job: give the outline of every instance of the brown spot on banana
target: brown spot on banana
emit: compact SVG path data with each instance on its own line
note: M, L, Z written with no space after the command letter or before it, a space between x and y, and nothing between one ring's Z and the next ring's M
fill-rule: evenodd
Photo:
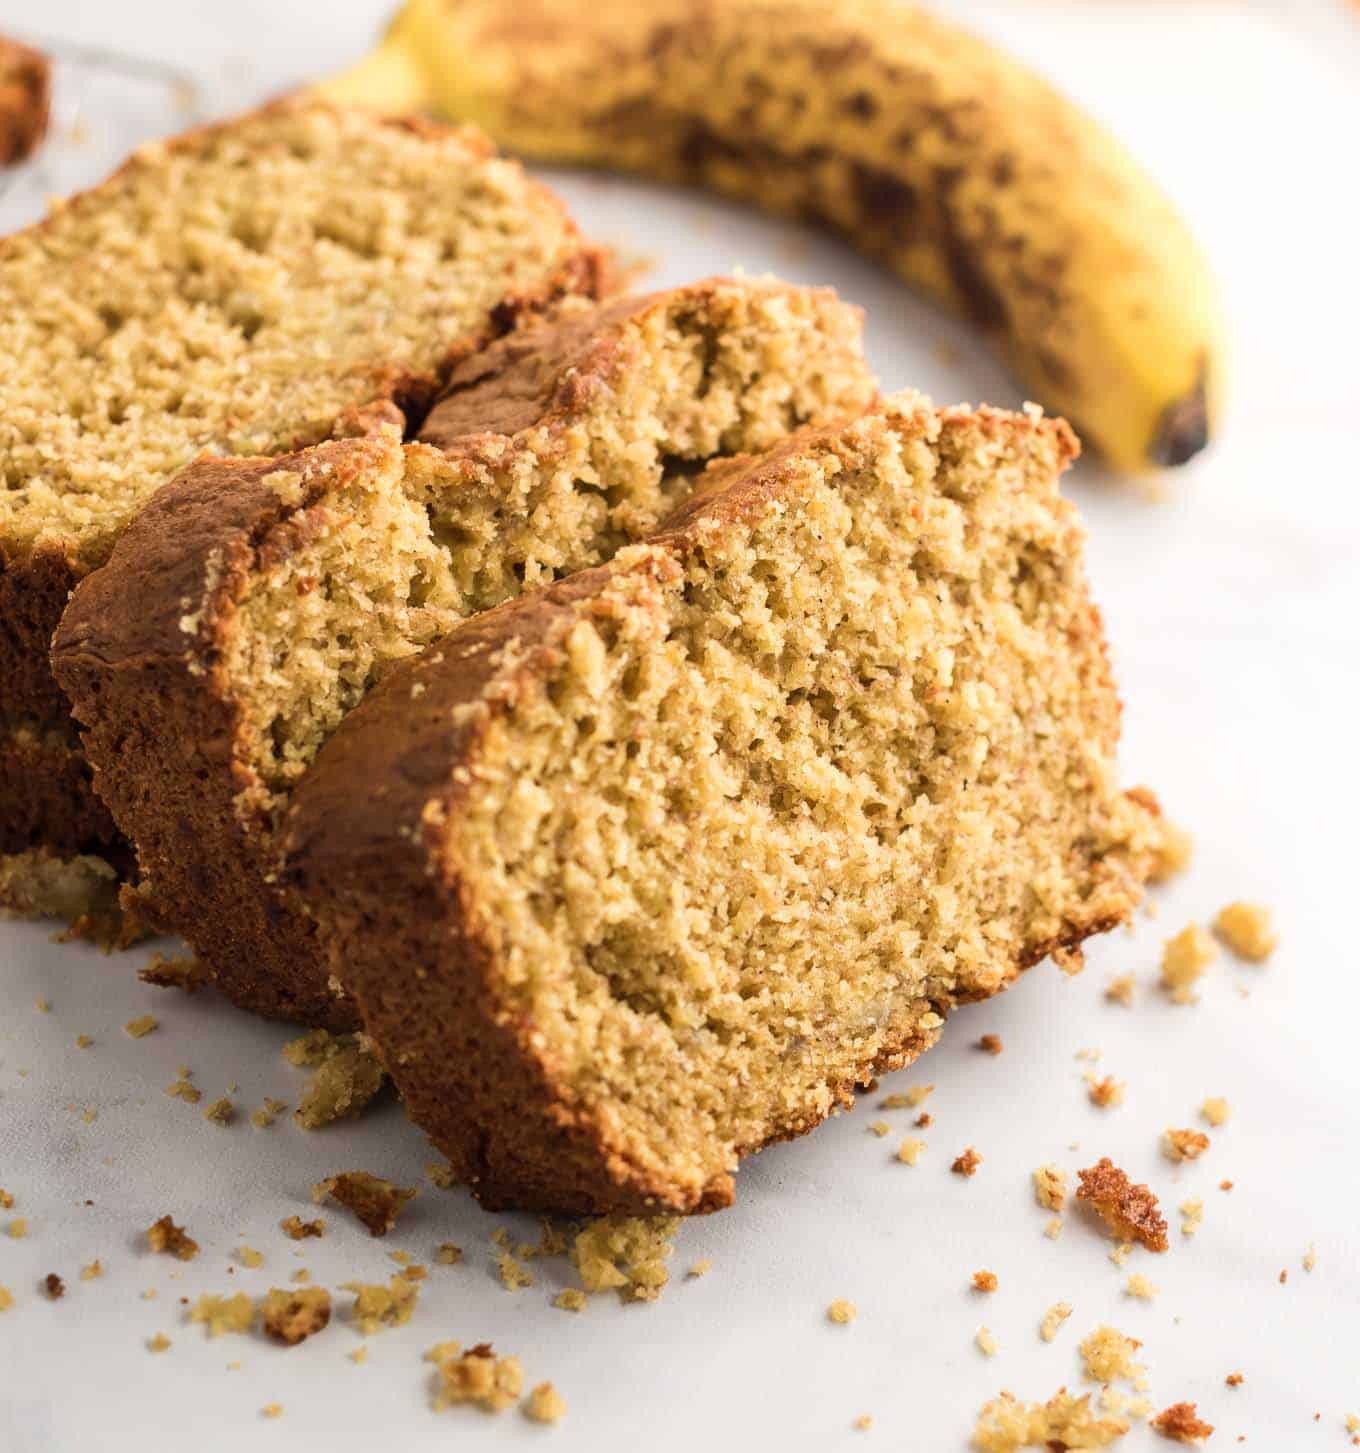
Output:
M1216 292L1204 260L1165 197L1118 143L1039 78L985 42L895 0L591 0L407 0L379 54L322 90L380 107L411 104L411 75L421 70L429 108L479 124L504 146L530 156L589 164L706 186L780 214L819 220L894 268L905 280L976 323L1035 397L1070 417L1116 468L1135 473L1182 463L1209 442L1222 363Z

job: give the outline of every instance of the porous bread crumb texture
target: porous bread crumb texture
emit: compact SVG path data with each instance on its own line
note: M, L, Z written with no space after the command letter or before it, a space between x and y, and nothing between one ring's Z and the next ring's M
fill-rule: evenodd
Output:
M394 1225L405 1204L418 1194L418 1188L404 1188L366 1171L352 1171L325 1178L312 1187L313 1199L319 1203L329 1197L353 1213L375 1238L384 1236Z
M811 1127L875 1069L895 1067L933 1041L950 1002L990 995L1054 945L1123 919L1137 899L1149 816L1113 783L1117 707L1079 564L1079 527L1055 488L1063 435L997 414L929 414L908 398L828 439L815 434L756 466L723 467L673 533L618 556L585 602L561 606L550 647L528 664L508 642L483 702L459 709L476 728L476 758L459 770L456 811L430 799L419 828L439 872L456 872L471 935L494 923L497 1014L531 1024L577 1108L608 1105L610 1142L678 1209L696 1206L746 1149ZM348 936L337 950L410 1109L457 1160L435 1124L460 1097L435 1043L392 1042L447 1013L436 972L413 982L369 920L368 945ZM379 689L392 703L459 653L458 633Z
M545 1424L556 1424L566 1415L567 1409L565 1401L551 1382L544 1382L535 1386L524 1401L523 1408L526 1417L535 1422Z
M1192 1402L1178 1402L1168 1407L1151 1420L1151 1425L1164 1439L1187 1445L1197 1444L1212 1435L1214 1427L1198 1417L1196 1404Z
M355 1035L328 1036L325 1050L315 1062L315 1069L304 1090L294 1119L303 1129L312 1130L360 1114L377 1095L386 1081L386 1074L376 1055Z
M290 1346L295 1345L325 1328L329 1323L331 1315L331 1296L324 1288L271 1288L264 1298L261 1309L264 1330L271 1337Z
M434 1405L438 1409L472 1403L488 1413L499 1413L514 1405L523 1390L523 1367L515 1356L497 1357L489 1343L479 1344L460 1354L457 1343L452 1343L449 1350L435 1360L437 1383Z
M1078 1172L1079 1184L1075 1199L1089 1205L1102 1218L1113 1237L1136 1241L1151 1251L1164 1252L1168 1249L1167 1223L1160 1213L1157 1199L1146 1185L1135 1183L1106 1156L1093 1166Z
M126 1022L123 1027L126 1033L134 1039L142 1038L154 1031L159 1025L154 1015L146 1014Z
M1204 1208L1202 1198L1196 1197L1189 1197L1181 1203L1178 1209L1182 1218L1181 1232L1184 1236L1189 1237L1195 1235L1202 1225L1204 1213ZM1280 1280L1284 1280L1283 1272Z
M1124 1082L1116 1080L1112 1075L1098 1078L1091 1072L1084 1077L1088 1086L1088 1097L1093 1104L1100 1108L1112 1108L1123 1104L1127 1088Z
M1168 1128L1163 1134L1162 1142L1163 1152L1168 1160L1176 1162L1196 1159L1211 1146L1209 1139L1204 1133L1188 1128Z
M974 1339L975 1344L980 1352L985 1356L991 1357L996 1355L1000 1349L998 1340L988 1327L983 1326L978 1329Z
M1197 923L1191 923L1164 945L1160 971L1160 982L1162 987L1177 1004L1188 1004L1196 1002L1194 986L1217 956L1218 950L1212 938Z
M857 1309L854 1303L844 1299L838 1299L829 1304L826 1315L829 1321L837 1325L848 1325L857 1318Z
M396 1273L385 1283L344 1282L343 1287L355 1295L351 1318L364 1335L370 1335L388 1327L399 1327L410 1321L419 1295L419 1283Z
M668 1262L674 1250L674 1239L681 1223L674 1217L651 1218L610 1216L591 1221L574 1237L569 1254L587 1292L594 1293L615 1289L623 1301L656 1301L669 1280Z
M518 292L534 294L580 249L558 203L472 133L397 123L314 104L285 103L139 151L108 183L72 199L43 222L0 242L0 355L14 362L0 377L0 536L13 551L51 542L95 565L140 503L200 451L241 455L270 453L325 438L341 414L410 382L431 392L454 351L491 331L491 312Z
M88 926L96 941L115 943L122 921L119 909L119 876L117 870L103 858L89 853L66 857L41 848L0 856L0 918L11 914L26 918L52 918ZM106 927L110 931L102 940L97 935Z
M1155 1299L1159 1292L1159 1288L1143 1275L1139 1273L1129 1275L1125 1289L1128 1295L1140 1300L1149 1301Z
M1032 1173L1032 1179L1036 1201L1040 1206L1053 1211L1062 1211L1067 1196L1068 1177L1065 1171L1050 1163L1036 1168Z
M1201 1115L1211 1126L1216 1128L1225 1124L1230 1117L1231 1112L1229 1103L1224 1097L1208 1097L1203 1103L1200 1110Z
M1191 835L1164 817L1159 817L1159 832L1153 867L1149 879L1150 883L1161 884L1183 872L1189 867L1193 854L1193 840Z
M896 1153L896 1159L900 1162L914 1167L928 1148L927 1142L918 1138L909 1137L902 1140Z
M1046 1342L1054 1341L1063 1324L1072 1314L1073 1308L1069 1303L1060 1301L1055 1303L1047 1309L1041 1321L1039 1330L1041 1339Z
M1237 900L1220 910L1214 921L1213 928L1215 934L1237 957L1253 963L1264 962L1278 946L1278 937L1274 930L1271 911L1262 905Z
M168 1214L159 1218L146 1232L148 1247L152 1252L170 1255L182 1261L190 1260L199 1252L199 1245Z
M210 1122L224 1127L233 1123L236 1117L236 1107L229 1097L222 1096L210 1103L202 1112L203 1118Z
M969 1178L975 1175L984 1158L973 1146L969 1146L953 1160L950 1171L962 1177Z
M1094 1382L1109 1383L1119 1380L1129 1381L1140 1391L1145 1386L1146 1368L1135 1359L1141 1343L1136 1339L1128 1337L1108 1325L1100 1325L1080 1342L1078 1350L1082 1359L1085 1375Z
M990 1293L996 1291L999 1283L996 1274L989 1270L974 1271L971 1278L974 1289L983 1293Z
M1100 1449L1112 1445L1129 1431L1129 1421L1119 1416L1099 1416L1091 1407L1090 1394L1071 1395L1064 1386L1045 1403L1024 1403L1006 1391L983 1407L973 1433L972 1445L980 1453L1015 1453L1024 1448L1054 1449Z
M167 957L155 951L146 965L139 969L137 977L139 981L156 987L175 988L187 993L195 993L211 981L210 973L193 954Z
M243 1292L228 1296L204 1293L189 1309L188 1321L203 1324L210 1338L226 1334L246 1334L254 1326L257 1310L252 1298Z

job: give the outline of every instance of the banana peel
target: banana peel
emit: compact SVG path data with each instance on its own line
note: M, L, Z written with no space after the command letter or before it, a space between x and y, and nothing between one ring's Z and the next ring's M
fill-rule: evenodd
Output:
M590 165L706 187L777 213L826 223L932 298L976 324L1035 398L1068 417L1116 470L1137 475L1187 462L1207 444L1217 424L1224 365L1217 291L1206 261L1168 199L1128 152L1102 127L1004 52L922 10L883 0L534 0L408 0L375 53L314 89L334 100L393 114L426 112L479 125L504 147L533 158Z

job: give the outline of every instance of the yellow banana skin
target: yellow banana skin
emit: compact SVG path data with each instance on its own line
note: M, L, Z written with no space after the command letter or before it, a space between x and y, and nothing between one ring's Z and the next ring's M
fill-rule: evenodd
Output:
M824 222L983 331L1036 399L1070 418L1115 469L1136 474L1184 463L1206 445L1216 424L1223 366L1216 288L1205 261L1169 201L1118 142L1036 76L990 45L922 11L883 0L436 0L408 0L377 53L318 89L337 99L395 112L426 110L479 124L505 147L531 157L594 165L705 186L777 213Z

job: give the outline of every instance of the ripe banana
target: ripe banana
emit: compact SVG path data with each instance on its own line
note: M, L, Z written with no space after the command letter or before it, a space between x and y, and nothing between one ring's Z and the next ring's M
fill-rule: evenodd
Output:
M1187 461L1207 443L1216 417L1223 365L1216 291L1204 259L1165 196L1116 140L1037 77L991 46L923 12L886 0L437 0L408 0L376 53L318 88L333 98L396 113L427 110L477 123L508 148L532 157L589 164L704 185L775 212L826 222L920 289L979 325L1035 397L1074 422L1115 468L1135 474Z

